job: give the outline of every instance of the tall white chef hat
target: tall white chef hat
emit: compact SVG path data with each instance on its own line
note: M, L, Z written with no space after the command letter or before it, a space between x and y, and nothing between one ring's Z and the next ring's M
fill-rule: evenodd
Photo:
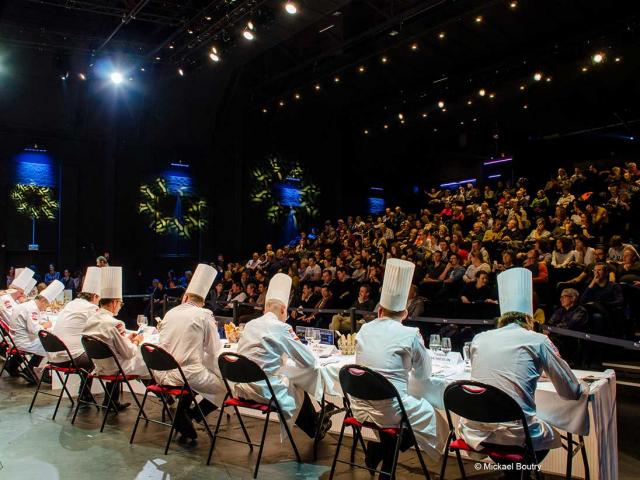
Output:
M533 307L532 292L533 288L531 271L524 268L511 268L501 273L497 276L500 310L501 315L510 312L520 312L532 316L533 314Z
M28 282L23 291L25 295L29 295L37 284L37 280L35 278L31 278Z
M101 286L100 297L104 299L122 299L122 267L113 267L104 267L100 268L101 272Z
M25 288L34 275L34 271L28 268L24 268L20 269L16 269L15 277L13 281L10 286L12 288L17 288L25 291Z
M198 265L192 277L186 290L186 293L196 295L202 298L206 298L214 280L218 272L211 266L206 264L198 264Z
M63 283L57 280L52 281L42 292L40 292L39 296L43 297L50 303L57 299L60 294L62 294L65 288Z
M404 311L407 306L407 302L410 289L412 282L415 265L411 262L398 259L389 259L386 263L380 303L381 306L388 310L396 312Z
M265 299L265 303L271 300L277 300L283 303L287 307L288 307L291 290L292 281L291 277L283 273L277 273L272 278L269 283Z
M82 290L83 293L87 293L99 295L101 294L102 276L102 269L98 267L93 266L87 268L86 274L83 281Z

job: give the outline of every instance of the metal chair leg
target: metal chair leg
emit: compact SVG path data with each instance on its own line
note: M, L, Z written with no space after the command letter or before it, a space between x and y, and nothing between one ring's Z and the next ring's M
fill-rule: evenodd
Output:
M81 386L79 392L78 399L71 422L72 426L74 424L82 401L81 399L84 394L84 392L88 383L88 377L82 376L81 377Z
M136 394L132 388L130 383L125 377L124 381L126 384L129 391L138 407L141 408L141 405L138 399ZM141 411L142 415L146 422L148 423L148 418L144 410ZM121 392L122 394L124 390L122 387ZM119 383L122 385L121 381Z
M260 464L262 454L268 427L271 410L269 410L266 416L262 436L257 459L253 476L254 479L257 478L257 475ZM287 433L290 434L287 429Z
M442 467L441 465L440 476L440 480L443 480L445 477L445 473L448 459L449 447L454 435L453 432L450 432L446 442L443 454Z
M140 416L140 410L138 410L138 412L136 420L130 439L130 444L133 444L134 438L139 424ZM141 407L143 407L146 401L148 394L148 389L144 394ZM163 404L164 402L164 398L162 398ZM163 408L163 412L164 414L164 410Z
M573 441L572 434L567 432L567 436L566 438L567 444L566 448L567 450L566 473L566 479L571 480L572 476L573 451Z
M415 450L421 465L424 475L427 480L430 480L430 476L429 472L425 463L416 438L413 429L410 424L408 429L412 437L414 445Z
M104 384L100 378L99 380L105 391L107 402L106 408L100 431L102 433L106 424L107 418L112 406L115 413L119 412L118 411L116 406L112 400L112 398L115 393L115 389L119 387L119 382L114 381L111 389L107 389L107 388Z
M400 446L405 429L404 423L403 425L402 423L400 431L397 437L395 447L393 460L390 473L391 480L395 480L396 476L396 472L398 461L399 456Z
M466 474L464 468L464 464L461 455L460 451L456 449L455 452L461 475L462 479L466 480Z
M175 416L173 417L169 434L165 448L164 454L167 455L173 436L174 431L176 430L175 425L178 417L178 413L181 408L185 408L184 405L184 400L185 396L181 395L179 399Z
M299 453L288 424L277 401L276 402L277 412L281 422L284 427L293 449L298 463L302 463L301 457Z
M585 473L585 480L590 480L590 475L589 466L586 449L586 446L584 442L584 437L582 436L578 436L581 447L580 449Z
M211 444L207 460L207 465L209 465L211 460L216 441L224 411L225 406L224 404L227 399L226 396L222 404L216 425L215 432L214 430L212 441L211 439Z
M71 400L73 408L74 402L71 396L66 387L69 376L68 374L65 374L64 382L59 372L55 371L58 378L62 384L62 388L59 396L57 401L52 420L55 420L63 395L66 391L68 398Z
M336 465L338 460L339 454L343 439L344 435L344 432L346 425L343 421L341 428L340 434L339 435L338 442L336 446L336 450L332 464L331 470L330 471L329 480L332 480L334 476L335 472Z
M241 426L243 433L248 444L251 452L253 451L253 446L250 439L248 432L245 426L237 406L233 406L237 417Z
M353 440L351 448L351 452L350 459L351 463L355 463L355 454L359 436L358 430L356 426L352 426L353 432Z

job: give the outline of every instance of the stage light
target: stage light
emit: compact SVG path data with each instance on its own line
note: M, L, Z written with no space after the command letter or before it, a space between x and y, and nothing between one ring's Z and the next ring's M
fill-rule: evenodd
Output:
M188 34L193 35L194 31L191 29L189 29L187 30Z
M284 107L285 103L285 102L281 100L280 102L279 100L279 105L280 107Z
M184 75L185 74L183 69L182 68L178 68L177 71L180 76L183 77Z
M140 71L143 72L145 72L145 68L144 67L140 67Z
M524 91L526 87L525 85L520 85L519 89L522 91Z
M443 31L438 34L438 38L441 40L445 39L446 35L444 31Z
M471 106L473 103L473 101L472 100L468 100L467 103L467 105Z
M460 121L460 125L463 126L464 125L464 121Z
M85 81L86 79L86 75L83 73L79 73L78 76L80 80Z
M211 16L207 16L204 18L208 21L211 21L212 19L212 17Z
M518 4L517 1L513 0L515 1L511 1L509 5L510 8L513 9L517 8Z
M369 133L369 130L368 129L364 129L363 133L366 135L370 134Z
M267 108L263 108L262 111L263 115L264 114L268 113L268 109Z
M427 118L428 116L429 115L425 112L424 112L420 115L422 115L422 118Z
M339 76L335 76L334 79L334 83L338 83L340 82L340 78Z
M418 49L418 45L417 43L413 43L410 48L411 48L412 51L417 51Z
M473 122L477 122L477 118L475 116L472 120Z
M587 68L589 67L583 66L581 69L582 72L584 73L588 72L589 69Z
M403 113L398 113L398 118L399 120L403 120L404 118L404 117Z
M384 57L381 57L381 63L386 64L388 62L388 58L386 56L382 56Z
M606 58L604 53L600 52L597 53L592 56L593 63L598 64L604 62L605 58Z
M218 62L220 61L220 58L216 53L212 52L209 55L209 57L212 61L217 63Z
M156 56L155 59L156 61L160 61L161 59L161 57L160 56Z
M480 89L478 93L480 95L478 96L484 97L486 94L486 90L484 89Z
M440 109L444 109L445 107L445 102L441 100L437 102L437 104Z
M475 17L475 23L479 24L483 22L484 19L483 16L480 15Z
M524 106L523 104L523 109L527 110L528 109L528 105L526 103Z
M546 82L549 83L552 81L552 76L551 78L550 76L546 78Z
M66 81L68 79L69 75L69 73L67 72L62 75L61 76L61 80Z
M294 95L294 99L296 100L300 100L301 99L301 95L299 93L295 93Z
M442 108L442 110L441 110L443 113L447 111L447 109L446 108Z
M291 15L295 15L298 11L296 4L292 2L287 2L284 7L286 12Z
M540 72L536 72L533 77L535 81L541 81L543 77L543 74Z
M314 89L317 91L320 91L321 90L321 86L319 83L314 85Z
M494 94L493 92L489 94L489 98L492 99L496 98L495 97L495 92Z
M117 85L121 84L123 80L123 76L122 73L115 71L117 72L112 72L110 75L110 79L113 83Z
M170 44L172 45L169 45L169 49L174 49L174 45Z
M617 63L618 63L622 60L621 57L615 57L614 61Z
M244 38L250 41L254 40L255 37L253 33L249 30L245 29L242 34Z
M383 127L385 130L389 128L388 124L384 124Z
M255 30L255 27L253 23L251 22L253 21L248 21L247 26L248 29L251 30Z
M365 67L361 65L361 66L358 67L358 72L360 73L364 73L366 69L365 68Z

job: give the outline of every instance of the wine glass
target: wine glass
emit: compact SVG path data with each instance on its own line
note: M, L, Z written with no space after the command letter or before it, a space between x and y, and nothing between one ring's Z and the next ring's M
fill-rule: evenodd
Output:
M451 352L452 348L451 343L451 339L448 337L444 337L441 341L441 349L445 357Z
M316 332L316 330L311 327L307 327L305 331L305 339L313 352L314 349Z
M437 359L438 358L438 354L441 347L441 340L440 335L436 334L432 334L431 336L430 334L429 349L434 353L434 357Z
M141 331L148 325L148 321L146 316L144 315L138 315L137 318L137 323L139 327L139 331Z

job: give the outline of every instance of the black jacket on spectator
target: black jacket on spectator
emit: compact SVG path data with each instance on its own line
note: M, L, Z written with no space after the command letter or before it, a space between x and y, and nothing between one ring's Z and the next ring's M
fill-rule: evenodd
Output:
M582 305L576 305L569 309L561 307L554 311L547 323L551 326L573 330L583 331L587 325L588 321L588 312Z
M624 302L621 286L612 282L607 282L604 287L597 285L591 288L587 287L581 296L580 301L581 304L589 303L591 302L600 304L610 309L614 309L623 308Z
M495 293L494 289L487 285L477 289L475 283L468 283L470 284L465 284L460 293L461 298L463 296L467 298L471 303L484 303L484 301L488 299L497 300L497 296Z

